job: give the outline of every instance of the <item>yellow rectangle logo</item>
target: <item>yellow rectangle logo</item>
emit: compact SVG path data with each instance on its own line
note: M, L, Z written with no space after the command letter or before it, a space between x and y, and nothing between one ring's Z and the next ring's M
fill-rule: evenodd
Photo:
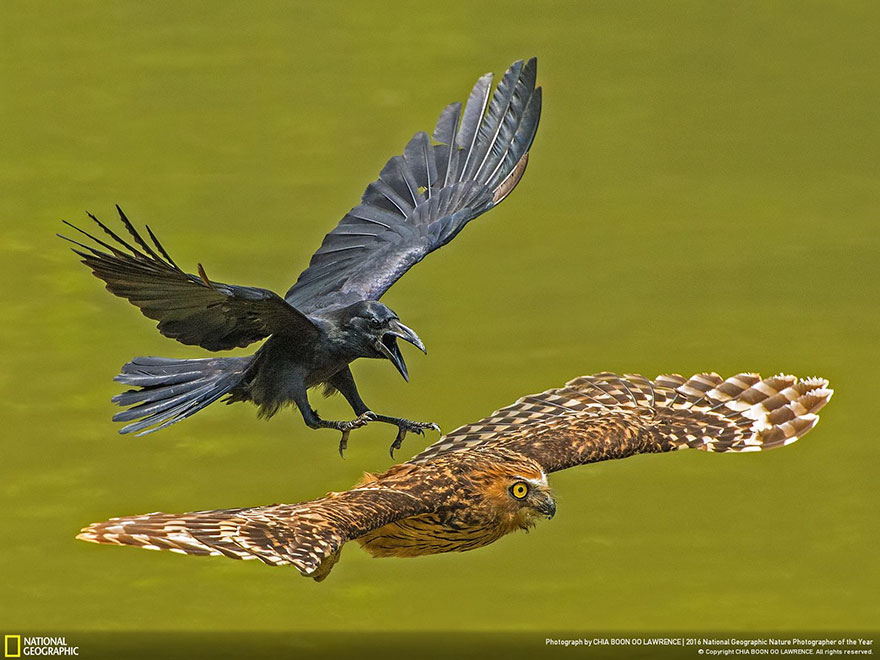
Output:
M4 656L7 658L17 658L21 657L21 635L4 635Z

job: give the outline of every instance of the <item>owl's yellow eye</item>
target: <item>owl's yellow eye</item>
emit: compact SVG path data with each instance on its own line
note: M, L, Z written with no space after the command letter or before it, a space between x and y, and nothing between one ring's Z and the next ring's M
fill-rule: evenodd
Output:
M523 499L528 493L529 489L528 485L524 482L516 482L510 489L510 493L517 499Z

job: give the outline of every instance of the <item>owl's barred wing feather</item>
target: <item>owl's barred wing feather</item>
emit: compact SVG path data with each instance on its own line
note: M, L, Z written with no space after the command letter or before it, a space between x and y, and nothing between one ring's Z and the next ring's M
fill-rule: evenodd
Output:
M513 190L525 172L529 149L536 134L541 111L541 88L535 88L537 65L535 59L513 63L489 99L493 76L487 73L476 82L463 112L460 103L451 104L442 112L433 135L434 145L424 131L414 135L402 154L389 159L378 179L368 186L359 205L352 209L326 237L307 268L286 295L287 302L306 313L315 309L367 299L378 300L402 275L431 252L450 242L468 222L497 205Z
M662 375L651 381L642 376L604 373L573 379L564 387L525 397L477 423L466 425L443 437L409 462L422 464L449 452L501 449L516 451L537 461L548 472L592 462L637 454L693 448L716 452L740 452L766 450L793 443L818 423L817 412L827 403L833 392L821 378L799 379L785 374L765 379L754 373L742 373L724 380L716 374L698 374L686 379L678 375Z
M257 559L272 566L293 565L304 575L320 581L329 573L344 543L403 517L430 511L430 506L413 494L374 483L340 493L331 493L322 498L297 504L202 511L180 514L154 513L136 516L113 518L105 522L93 523L82 530L76 538L96 543L134 546L183 554L224 556L236 559Z

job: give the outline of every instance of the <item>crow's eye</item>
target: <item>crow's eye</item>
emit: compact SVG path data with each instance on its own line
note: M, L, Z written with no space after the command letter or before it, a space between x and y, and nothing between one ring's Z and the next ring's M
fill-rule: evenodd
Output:
M381 322L377 319L372 317L369 321L370 326L374 328L378 328L381 326Z
M527 494L529 489L527 484L524 482L516 482L510 489L510 493L517 499L523 499Z

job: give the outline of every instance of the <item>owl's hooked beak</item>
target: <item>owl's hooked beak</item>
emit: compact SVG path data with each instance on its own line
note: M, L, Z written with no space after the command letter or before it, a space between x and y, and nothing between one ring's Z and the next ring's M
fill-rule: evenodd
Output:
M542 493L535 499L537 500L534 506L535 510L550 519L554 518L556 511L556 503L552 496L548 493Z

